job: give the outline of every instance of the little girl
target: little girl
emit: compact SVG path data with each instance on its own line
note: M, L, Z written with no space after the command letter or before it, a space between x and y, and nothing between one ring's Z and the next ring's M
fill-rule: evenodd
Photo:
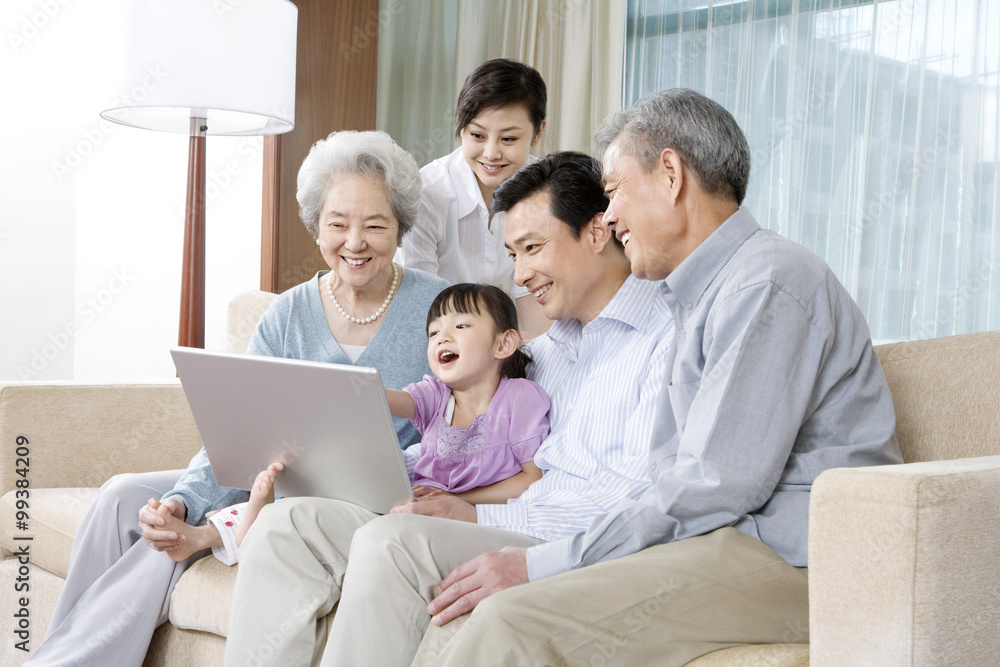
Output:
M434 375L400 390L385 390L392 415L411 419L424 438L402 452L418 500L443 493L454 493L471 504L502 503L520 494L543 475L532 459L549 430L549 399L539 386L525 378L525 369L531 358L520 348L516 309L510 297L497 287L464 282L447 288L434 299L427 316L428 360ZM208 519L222 537L223 547L213 547L214 555L227 565L237 562L238 547L263 506L274 501L273 484L283 467L278 461L256 476L249 501L217 512ZM168 527L188 537L184 547L167 553L175 560L184 560L198 548L197 531L211 530L212 526L192 527L184 525Z

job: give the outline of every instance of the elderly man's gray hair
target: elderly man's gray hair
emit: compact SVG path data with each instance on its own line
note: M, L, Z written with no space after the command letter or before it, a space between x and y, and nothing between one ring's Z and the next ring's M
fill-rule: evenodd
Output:
M693 172L701 187L709 194L724 197L733 197L738 205L742 203L746 193L750 170L750 151L744 134L731 114L718 103L690 89L677 88L658 92L637 102L631 107L615 114L605 121L595 135L596 154L602 156L614 140L622 151L636 159L647 172L651 171L665 148L670 148L677 152L685 165Z
M383 184L399 226L397 242L401 241L404 235L413 225L416 219L422 187L419 169L413 157L394 142L387 133L376 131L343 131L331 133L326 139L317 141L311 148L298 173L296 197L299 205L300 218L314 238L318 238L320 214L329 190L343 177L365 175L375 177Z

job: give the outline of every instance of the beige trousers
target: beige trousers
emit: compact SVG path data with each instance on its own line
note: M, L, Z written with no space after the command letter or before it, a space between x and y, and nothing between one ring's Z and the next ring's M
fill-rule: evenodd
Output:
M285 498L263 508L240 548L240 563L235 587L224 660L226 667L298 666L317 665L326 643L330 613L339 599L352 543L357 530L378 516L353 504L321 498Z
M483 601L474 612L442 628L429 627L413 665L451 667L474 665L583 665L594 667L609 665L682 665L708 652L745 643L808 643L808 606L806 571L790 566L770 548L730 527L709 534L649 548L636 554L503 591ZM456 633L453 626L464 622Z
M430 620L426 607L436 593L437 584L456 567L483 553L499 550L505 546L529 547L538 544L539 540L504 530L458 521L411 515L386 515L373 521L357 532L352 547L341 599L321 662L322 667L356 667L360 666L405 667L411 663Z
M264 508L242 545L224 660L226 667L337 665L390 667L409 665L431 618L425 608L433 596L437 585L452 569L478 555L507 546L529 547L540 541L503 530L463 522L412 515L376 515L350 503L316 498L286 498Z

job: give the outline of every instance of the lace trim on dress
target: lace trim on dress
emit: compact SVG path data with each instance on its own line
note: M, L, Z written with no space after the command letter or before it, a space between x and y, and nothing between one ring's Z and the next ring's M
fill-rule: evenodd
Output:
M454 427L442 421L438 433L437 451L440 457L450 457L479 452L491 447L485 437L485 415L479 415L469 427L465 428Z

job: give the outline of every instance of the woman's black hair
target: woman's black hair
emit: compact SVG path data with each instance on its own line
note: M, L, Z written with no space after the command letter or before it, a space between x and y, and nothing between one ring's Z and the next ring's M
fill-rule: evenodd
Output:
M546 116L547 93L545 83L537 70L523 63L508 59L495 59L484 62L469 74L459 94L455 115L458 137L465 127L484 110L516 105L525 108L537 135Z
M484 314L489 316L493 319L496 329L495 333L499 334L511 329L518 331L518 322L515 302L504 292L495 286L472 283L459 283L448 287L438 294L429 308L427 319L427 327L434 320L449 312ZM505 359L501 371L502 375L512 379L525 378L527 366L532 360L528 353L519 347L513 354Z

